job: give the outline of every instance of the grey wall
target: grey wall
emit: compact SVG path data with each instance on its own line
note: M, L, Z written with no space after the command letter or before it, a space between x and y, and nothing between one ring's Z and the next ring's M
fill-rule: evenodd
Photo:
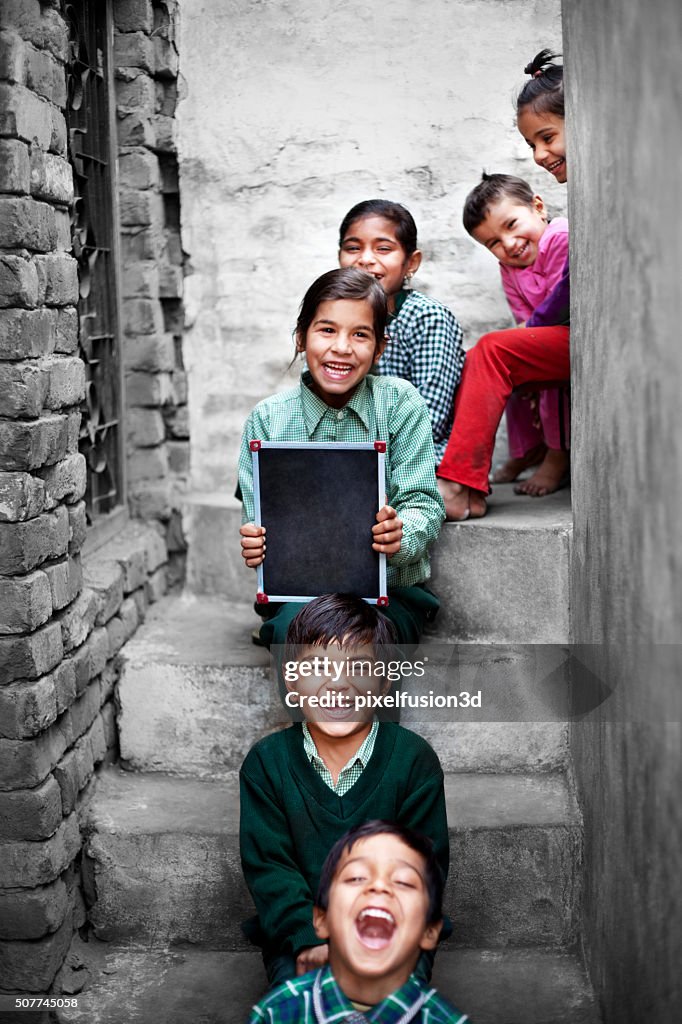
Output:
M192 485L199 490L233 492L237 449L246 416L259 400L298 379L285 372L293 353L291 331L302 295L316 277L336 265L339 221L355 202L377 196L405 203L416 219L424 261L412 284L450 306L461 321L470 346L484 330L511 324L495 259L466 235L460 220L465 195L479 181L482 168L521 175L542 194L554 215L565 213L566 190L533 163L529 150L515 129L513 98L524 80L523 66L540 47L560 45L560 0L395 0L389 6L357 0L186 0L181 6L181 101L178 107L183 249L189 254L191 273L185 279L186 327L184 353L189 389Z
M572 626L576 641L606 642L596 666L617 693L588 721L572 727L572 749L585 822L584 941L607 1024L681 1020L680 861L682 846L679 703L682 661L677 644L682 632L682 429L682 207L679 178L682 161L682 6L678 0L599 0L563 0L563 21L569 116L569 218L571 222L573 386L574 413L573 488L575 527L571 588Z

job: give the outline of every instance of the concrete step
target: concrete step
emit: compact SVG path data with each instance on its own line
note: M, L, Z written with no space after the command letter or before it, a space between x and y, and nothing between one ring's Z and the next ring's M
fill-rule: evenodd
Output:
M251 606L219 598L168 597L152 606L145 622L122 652L123 663L118 690L121 757L129 767L141 771L161 771L217 778L238 768L252 743L266 732L288 722L271 676L268 652L251 644L251 631L259 622ZM437 693L484 686L485 702L469 721L456 720L453 714L404 709L402 722L428 738L449 770L503 771L554 770L565 764L568 728L563 721L546 721L544 663L558 661L559 686L563 685L562 667L557 649L502 645L469 645L457 654L457 667L440 667L454 649L436 640L427 641L414 657L431 657L429 672L421 681L411 680L409 688L416 693L432 689Z
M255 600L255 572L246 567L241 556L239 541L239 528L241 524L241 503L232 496L223 492L190 492L184 496L182 504L183 530L188 543L186 566L186 587L190 593L200 595L217 595L239 602Z
M481 709L427 709L406 707L402 710L401 723L426 738L437 752L445 771L555 771L565 768L568 756L568 728L565 701L569 688L566 649L555 645L447 644L437 637L427 637L411 658L425 661L425 675L420 679L404 680L402 689L419 697L431 693L445 698L462 693L481 693Z
M238 768L253 741L289 721L276 697L276 688L271 681L269 652L252 644L251 631L259 621L251 606L222 600L169 597L155 604L144 624L122 651L122 669L117 691L121 759L137 770L170 771L201 776L220 775Z
M565 489L540 500L514 494L512 484L496 485L489 502L489 514L483 519L460 524L446 523L432 554L432 588L443 601L437 631L442 638L466 642L533 643L565 643L568 639L568 562L572 520L570 490ZM238 601L252 600L255 595L255 574L243 566L239 546L240 505L233 497L220 493L197 493L187 496L183 508L185 533L188 539L187 586L190 593L220 595Z
M86 827L89 836L84 863L91 905L89 918L99 939L155 947L188 943L219 949L245 948L239 924L254 913L241 873L238 848L238 788L236 775L217 783L155 774L136 774L109 767L101 773ZM569 945L574 943L581 827L577 810L561 774L491 775L462 773L446 775L446 794L451 841L451 867L445 905L454 923L453 943L459 945L501 947L509 945Z
M74 973L80 980L87 973L88 986L78 994L78 1008L58 1011L57 1020L62 1024L218 1024L245 1024L249 1009L263 994L265 979L258 953L248 952L220 952L191 949L159 951L136 950L91 940L88 944L76 939L69 958L80 965ZM433 982L443 994L469 1015L473 1024L576 1024L599 1024L592 992L578 957L559 950L537 948L496 950L440 950L436 959Z
M461 523L446 523L433 550L431 586L442 602L437 622L437 633L441 638L464 642L543 644L567 644L569 636L569 550L572 525L570 490L565 489L541 499L515 495L511 484L495 486L486 517Z

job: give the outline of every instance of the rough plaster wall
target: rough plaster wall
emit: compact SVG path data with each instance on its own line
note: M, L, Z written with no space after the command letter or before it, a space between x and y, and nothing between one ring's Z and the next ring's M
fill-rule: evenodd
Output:
M681 88L682 10L678 0L585 2L564 0L564 30L569 106L570 199L573 318L573 503L575 518L571 596L574 639L607 642L599 670L618 690L592 722L573 726L572 744L585 821L585 941L606 1024L672 1023L682 1018L679 857L682 846L682 812L680 806L680 647L680 610L682 606L682 443L679 414L682 379L682 310L679 169L682 165Z
M180 48L184 98L178 107L183 246L192 261L184 298L189 326L184 347L189 378L193 484L198 489L233 488L236 447L246 415L259 399L291 382L284 373L292 352L291 330L303 292L316 276L336 265L337 231L341 218L354 202L377 196L404 202L415 216L425 259L414 284L449 305L462 321L470 345L485 328L510 323L494 259L467 237L461 225L462 202L484 168L526 176L548 201L554 214L564 213L567 192L536 167L514 127L513 99L524 79L523 66L541 46L558 46L561 38L559 0L394 0L390 8L349 0L259 0L183 0Z

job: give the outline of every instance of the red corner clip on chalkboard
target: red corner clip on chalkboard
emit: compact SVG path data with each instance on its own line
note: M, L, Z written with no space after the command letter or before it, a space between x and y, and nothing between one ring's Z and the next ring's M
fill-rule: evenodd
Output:
M374 441L374 449L378 452L382 453L386 453L387 446L385 441Z
M252 452L260 451L262 443L260 440L253 440L249 442L249 447Z

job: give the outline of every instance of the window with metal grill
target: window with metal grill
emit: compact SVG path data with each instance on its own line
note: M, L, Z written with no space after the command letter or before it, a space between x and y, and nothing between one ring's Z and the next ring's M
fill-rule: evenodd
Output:
M118 212L115 175L115 134L113 113L112 17L110 0L73 0L62 7L70 32L67 115L69 154L74 174L75 200L72 212L72 246L79 265L79 353L85 364L87 385L80 431L79 448L86 458L88 466L86 500L88 523L95 525L124 511L125 496L122 418L122 385L118 275Z

